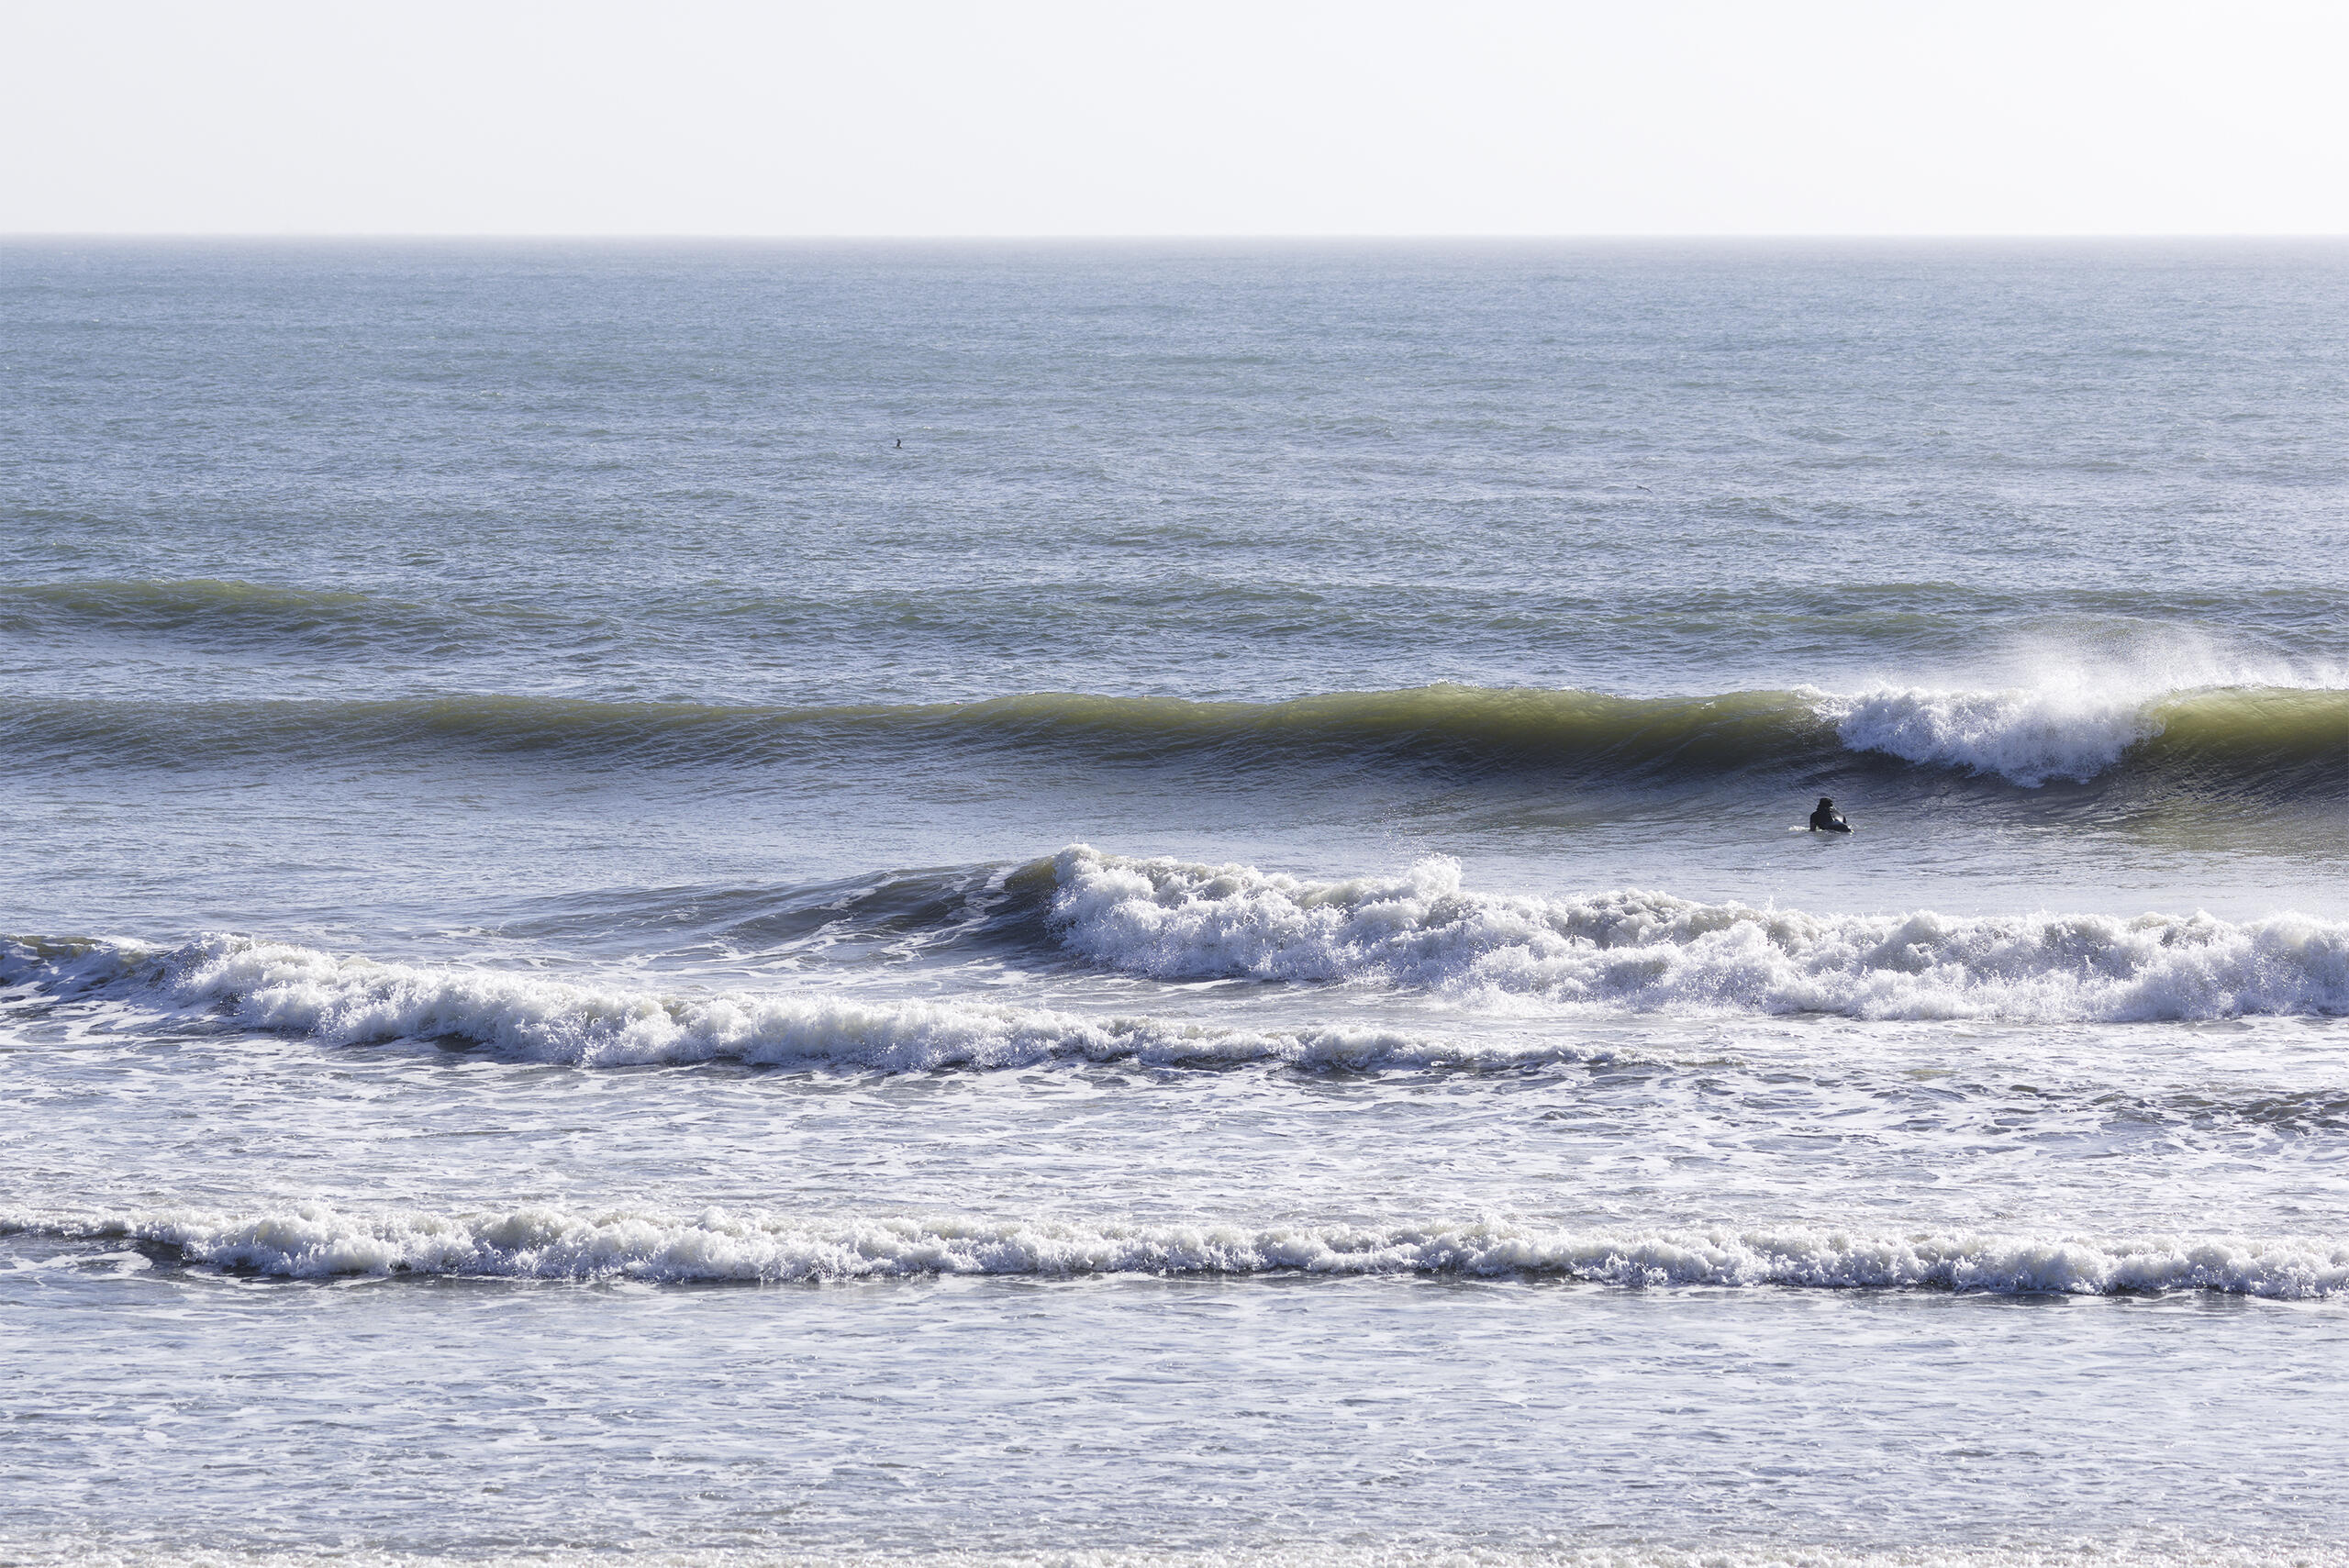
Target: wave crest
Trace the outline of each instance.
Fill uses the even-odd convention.
[[[1912,688],[1817,698],[1819,712],[1834,723],[1839,739],[1853,751],[1880,752],[1914,763],[1996,775],[2025,787],[2037,787],[2054,778],[2085,783],[2116,765],[2130,749],[2159,735],[2164,727],[2154,703],[2142,697],[2069,690],[1948,691]]]

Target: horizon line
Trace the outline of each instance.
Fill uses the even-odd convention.
[[[932,231],[792,233],[713,230],[637,231],[589,230],[354,229],[292,230],[0,229],[0,243],[29,241],[163,240],[264,242],[387,241],[593,242],[1066,244],[1236,243],[1447,243],[1866,242],[1870,243],[2180,241],[2349,241],[2349,230],[1996,230],[1902,231],[1837,230],[1471,231],[1349,231],[1345,232],[1167,231],[981,233]]]

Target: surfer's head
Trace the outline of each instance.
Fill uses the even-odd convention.
[[[1831,809],[1833,804],[1831,798],[1822,796],[1818,800],[1818,806],[1821,809]]]

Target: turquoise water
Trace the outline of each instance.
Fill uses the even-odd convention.
[[[0,957],[0,1550],[23,1558],[584,1552],[1587,1557],[2337,1555],[2347,1548],[2330,1378],[2349,1291],[2349,250],[2316,246],[907,247],[42,244],[0,247],[0,756],[13,789]],[[1820,795],[1850,814],[1848,840],[1801,830]]]

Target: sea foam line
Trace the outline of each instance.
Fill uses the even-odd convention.
[[[917,1557],[885,1548],[722,1547],[632,1548],[625,1560],[633,1568],[905,1568],[917,1561],[927,1568],[2349,1568],[2349,1547],[2301,1540],[2181,1541],[2154,1532],[2125,1529],[2081,1538],[1984,1546],[1934,1541],[1887,1548],[1737,1536],[1690,1547],[1654,1542],[1500,1544],[1433,1529],[1370,1543],[1305,1537],[1186,1549],[1118,1546],[1009,1550],[926,1544]],[[24,1541],[0,1536],[0,1551],[13,1563],[70,1563],[74,1568],[318,1568],[328,1558],[313,1549],[262,1547],[150,1546],[102,1537],[56,1535]],[[616,1559],[607,1549],[540,1546],[490,1557],[337,1545],[330,1557],[335,1568],[610,1568]]]
[[[1049,924],[1069,949],[1109,968],[1164,980],[1230,978],[1368,984],[1531,998],[1578,1010],[1724,1014],[1830,1014],[1859,1018],[1998,1018],[2021,1021],[2124,1021],[2349,1013],[2349,925],[2288,914],[2239,925],[2207,916],[2026,915],[1960,917],[1922,911],[1891,915],[1822,916],[1625,890],[1573,897],[1478,894],[1464,887],[1456,861],[1431,856],[1399,873],[1319,884],[1250,867],[1117,857],[1077,844],[1055,857]]]
[[[726,992],[696,996],[463,966],[391,963],[239,937],[218,935],[170,950],[134,942],[102,942],[72,948],[18,943],[0,949],[0,985],[30,985],[53,995],[98,995],[341,1045],[406,1040],[460,1040],[528,1061],[599,1067],[717,1062],[908,1072],[952,1067],[1009,1068],[1064,1060],[1197,1066],[1258,1062],[1319,1069],[1512,1064],[1623,1059],[1624,1051],[1500,1036],[1462,1040],[1372,1028],[1221,1029],[1151,1017],[1103,1016],[949,999],[862,1000],[805,992]]]
[[[917,1561],[926,1568],[2349,1568],[2349,1546],[2293,1538],[2203,1542],[2137,1529],[1998,1545],[1929,1541],[1887,1548],[1740,1535],[1697,1544],[1657,1542],[1499,1544],[1476,1534],[1469,1538],[1431,1528],[1370,1542],[1304,1536],[1192,1547],[1035,1547],[1019,1551],[924,1543],[919,1556],[881,1547],[631,1547],[629,1568],[905,1568]],[[165,1547],[75,1534],[16,1540],[0,1534],[0,1551],[10,1563],[70,1563],[74,1568],[320,1568],[328,1554],[300,1547],[200,1547],[177,1541]],[[617,1556],[596,1547],[540,1547],[486,1556],[337,1545],[330,1557],[335,1568],[609,1568]]]
[[[1242,1275],[1553,1277],[1626,1286],[1786,1287],[2099,1295],[2207,1291],[2288,1299],[2324,1298],[2349,1291],[2349,1243],[2324,1240],[2158,1235],[2118,1238],[1926,1232],[1898,1234],[1796,1227],[1580,1231],[1489,1218],[1458,1225],[1157,1224],[864,1216],[807,1218],[712,1208],[692,1216],[621,1209],[590,1212],[544,1205],[452,1215],[405,1208],[359,1211],[312,1201],[255,1214],[190,1210],[54,1215],[0,1211],[0,1232],[162,1249],[183,1262],[298,1278],[406,1273],[553,1280],[813,1282],[940,1276]]]

